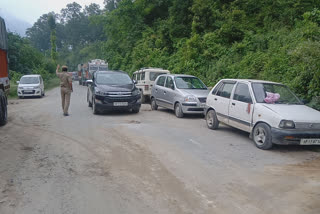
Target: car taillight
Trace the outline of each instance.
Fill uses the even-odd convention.
[[[145,90],[149,90],[149,85],[145,85]]]

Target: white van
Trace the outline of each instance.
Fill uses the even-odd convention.
[[[169,70],[165,70],[161,68],[141,68],[141,69],[133,73],[133,80],[136,81],[136,86],[141,92],[142,102],[143,104],[146,100],[150,100],[151,90],[152,86],[153,86],[156,79],[159,75],[165,74],[169,74],[170,72]]]
[[[42,79],[41,75],[25,75],[21,77],[20,81],[17,81],[18,86],[17,93],[19,98],[30,97],[36,96],[39,97],[45,96],[45,92],[43,79]]]

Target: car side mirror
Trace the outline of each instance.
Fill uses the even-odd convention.
[[[93,84],[93,80],[86,80],[86,84],[91,85]]]
[[[171,85],[171,89],[174,90],[175,90],[175,89],[174,85]]]
[[[17,84],[21,83],[19,82],[21,81],[16,81]]]
[[[137,84],[137,81],[135,80],[132,81],[134,82],[132,83]]]

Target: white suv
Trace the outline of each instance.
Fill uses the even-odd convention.
[[[148,99],[150,99],[151,92],[152,86],[153,86],[156,79],[159,75],[165,74],[169,74],[171,72],[170,71],[162,69],[163,68],[141,68],[141,69],[133,73],[133,77],[132,79],[136,81],[136,87],[141,91],[142,103],[143,103]]]
[[[208,95],[206,103],[207,107],[205,112],[207,125],[210,129],[217,129],[220,122],[234,127],[250,133],[250,136],[258,148],[263,149],[270,149],[273,144],[283,144],[287,145],[291,144],[306,145],[320,145],[320,112],[304,105],[290,89],[282,84],[272,82],[256,80],[224,79],[217,83]]]

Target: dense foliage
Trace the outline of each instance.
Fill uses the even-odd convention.
[[[8,34],[9,46],[8,57],[9,59],[10,79],[14,81],[18,81],[22,75],[29,74],[41,74],[45,81],[50,79],[53,75],[55,71],[55,66],[54,62],[47,58],[39,51],[30,44],[29,40],[22,38],[18,35],[11,33]]]
[[[57,22],[56,31],[58,54],[61,60],[73,67],[77,64],[93,58],[102,58],[107,60],[112,69],[119,69],[131,72],[141,67],[162,67],[170,70],[175,73],[186,73],[198,76],[207,84],[211,86],[222,78],[252,78],[269,80],[286,83],[300,96],[310,101],[320,95],[320,0],[266,0],[262,1],[248,0],[105,0],[105,8],[101,10],[97,4],[91,4],[83,9],[79,4],[73,3],[61,10],[61,14],[55,14]],[[50,28],[47,24],[48,14],[42,16],[34,26],[28,30],[27,34],[33,45],[43,52],[50,50]]]

